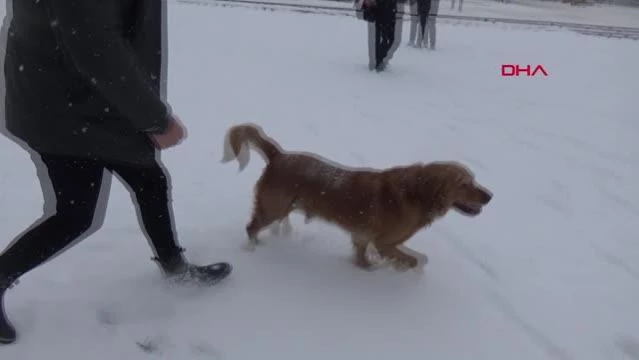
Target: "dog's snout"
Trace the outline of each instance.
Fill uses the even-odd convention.
[[[482,191],[483,195],[483,199],[482,199],[484,204],[485,204],[489,203],[492,199],[493,198],[493,194],[489,191],[488,190],[484,190]]]

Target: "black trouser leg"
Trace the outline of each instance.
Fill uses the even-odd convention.
[[[54,196],[46,196],[52,194],[45,194],[45,200],[56,198],[56,213],[33,227],[13,242],[0,256],[0,273],[11,279],[16,279],[47,260],[70,244],[91,227],[101,186],[103,174],[103,167],[86,160],[70,160],[65,158],[41,156],[53,188]]]
[[[386,35],[385,38],[386,43],[385,44],[385,52],[384,57],[387,57],[394,44],[395,38],[395,32],[396,18],[394,13],[391,13],[387,21],[384,30]]]
[[[91,227],[96,208],[105,168],[114,172],[122,178],[133,194],[144,230],[148,235],[158,258],[165,259],[173,257],[182,251],[176,243],[169,203],[167,178],[162,168],[157,164],[151,167],[143,168],[106,164],[95,161],[43,155],[42,159],[47,169],[55,193],[56,213],[22,235],[7,248],[0,256],[0,274],[11,279],[16,279],[49,259],[77,239]]]
[[[428,18],[428,14],[426,13],[420,13],[419,16],[419,23],[420,27],[419,31],[420,31],[418,38],[421,46],[422,41],[425,45],[426,41],[426,37],[425,39],[426,33],[426,25]]]
[[[382,28],[383,28],[382,22],[380,19],[376,19],[375,24],[375,54],[376,66],[380,65],[382,61],[384,56],[383,41],[383,32]]]
[[[389,51],[393,45],[395,36],[395,18],[393,13],[391,16],[384,14],[376,23],[376,55],[377,67],[383,64],[389,53]]]
[[[167,176],[159,163],[143,168],[109,164],[95,161],[43,155],[42,158],[52,185],[54,194],[45,194],[45,201],[55,201],[55,213],[33,227],[20,236],[0,255],[0,343],[8,344],[16,341],[17,333],[4,312],[4,292],[18,278],[54,256],[80,237],[91,228],[98,203],[105,169],[114,172],[120,176],[128,186],[134,198],[143,227],[150,239],[163,270],[177,282],[193,282],[205,285],[213,285],[228,276],[232,269],[229,263],[220,263],[204,266],[192,266],[186,263],[180,255],[182,249],[176,244],[169,204],[169,189]],[[43,184],[47,179],[40,179]]]
[[[157,162],[154,166],[145,168],[131,167],[119,165],[109,165],[108,169],[120,176],[131,192],[141,225],[147,236],[158,258],[164,260],[169,259],[179,254],[182,250],[177,244],[174,230],[173,217],[171,212],[168,180],[168,175]]]

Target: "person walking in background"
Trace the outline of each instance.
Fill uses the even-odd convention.
[[[459,0],[458,12],[462,12],[463,0]],[[451,0],[451,10],[454,10],[455,6],[455,0]]]
[[[397,0],[356,0],[356,8],[358,12],[358,18],[363,19],[368,22],[368,39],[369,61],[369,70],[374,70],[378,72],[384,71],[398,46],[398,42],[401,41],[402,21],[398,22],[398,6],[405,3]]]
[[[431,50],[435,50],[436,46],[436,27],[438,12],[439,10],[440,0],[425,0],[429,2],[428,10],[428,14],[426,17],[426,24],[423,41],[425,47],[428,41]]]
[[[113,173],[118,174],[134,196],[141,223],[155,254],[154,259],[168,280],[182,284],[213,285],[228,276],[232,269],[230,264],[222,262],[204,266],[191,265],[185,259],[176,238],[171,209],[169,175],[159,160],[159,151],[178,144],[185,136],[185,128],[166,103],[165,52],[166,1],[156,0],[121,0],[115,1],[59,0],[40,1],[8,0],[10,11],[5,19],[8,35],[4,62],[6,135],[30,152],[38,170],[45,200],[45,215],[17,238],[0,255],[0,343],[9,344],[16,341],[17,335],[4,310],[4,294],[20,277],[57,255],[90,233],[97,207],[104,206],[99,197],[103,181]],[[48,185],[54,190],[45,192]]]
[[[411,23],[411,45],[417,48],[426,47],[426,26],[430,10],[431,0],[415,0],[415,4],[414,8],[416,11],[416,16],[412,17],[413,21]],[[412,41],[413,28],[415,28],[417,33],[417,38],[415,42]]]
[[[439,7],[439,0],[414,0],[414,4],[411,4],[411,24],[410,39],[408,45],[417,48],[428,48],[430,43],[430,49],[434,50],[436,43],[436,19]]]

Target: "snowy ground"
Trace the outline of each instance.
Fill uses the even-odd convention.
[[[636,183],[639,161],[637,105],[639,42],[588,37],[570,32],[505,31],[501,26],[439,26],[437,52],[419,51],[402,45],[385,74],[367,72],[366,26],[353,18],[186,5],[170,3],[170,100],[191,131],[188,141],[163,155],[173,177],[176,221],[188,256],[197,263],[228,259],[236,268],[231,278],[221,286],[205,290],[165,289],[139,227],[127,192],[114,180],[104,228],[73,249],[28,275],[7,296],[8,313],[22,335],[18,344],[0,348],[0,360],[216,359],[398,359],[639,360],[639,230],[639,194]],[[465,161],[496,197],[479,217],[471,220],[453,213],[430,229],[415,236],[407,245],[430,256],[426,274],[358,271],[349,264],[350,246],[345,234],[320,222],[304,226],[299,216],[294,217],[292,238],[270,238],[255,254],[242,251],[253,185],[264,163],[257,156],[240,175],[235,164],[220,165],[223,133],[232,123],[256,121],[286,148],[316,152],[345,164],[382,167],[413,162],[452,159]],[[0,137],[0,245],[4,245],[40,215],[42,200],[33,165],[21,148]],[[499,66],[503,63],[542,63],[551,74],[546,78],[500,78]],[[145,354],[136,342],[157,347]]]

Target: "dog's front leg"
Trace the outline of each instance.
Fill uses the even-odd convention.
[[[369,240],[366,236],[359,234],[352,234],[351,239],[354,250],[353,259],[354,264],[358,267],[365,270],[372,270],[373,267],[367,256],[367,249],[369,244]]]
[[[402,245],[400,245],[396,247],[401,251],[417,258],[418,262],[416,266],[416,270],[423,271],[423,269],[426,265],[428,262],[428,257],[427,255]]]
[[[257,245],[259,245],[259,241],[256,239],[252,239],[250,237],[246,243],[245,242],[244,249],[249,252],[254,252],[256,249]]]
[[[418,259],[418,266],[422,267],[426,265],[428,261],[428,256],[425,254],[407,247],[403,245],[399,245],[400,246],[397,246],[398,250],[411,255]]]
[[[246,226],[246,230],[248,238],[248,240],[244,248],[248,251],[251,252],[255,251],[256,247],[260,243],[257,237],[258,229],[257,231],[256,220],[254,219]],[[276,224],[277,227],[280,224]]]
[[[416,268],[419,264],[419,261],[417,257],[408,254],[399,249],[394,245],[382,245],[380,246],[376,246],[378,252],[382,258],[390,260],[392,262],[396,269],[400,270]]]

